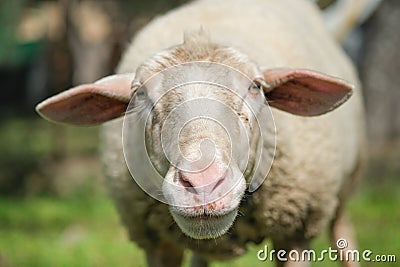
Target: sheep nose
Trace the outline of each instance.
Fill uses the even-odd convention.
[[[214,163],[213,163],[203,170],[198,171],[194,172],[189,172],[179,171],[178,175],[179,179],[179,183],[188,191],[194,194],[204,193],[209,194],[213,193],[215,190],[220,188],[224,181],[226,175],[226,171],[219,167]]]

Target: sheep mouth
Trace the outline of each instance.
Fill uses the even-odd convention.
[[[178,212],[171,210],[171,213],[177,224],[184,234],[194,239],[210,239],[220,237],[228,231],[232,225],[237,215],[237,209],[235,209],[222,214],[215,215],[211,214],[203,213],[195,215],[189,215]]]

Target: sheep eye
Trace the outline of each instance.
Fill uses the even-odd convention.
[[[260,90],[260,88],[257,84],[253,83],[252,83],[249,88],[248,90],[250,94],[255,95],[259,94]]]
[[[146,93],[144,89],[143,88],[139,88],[136,92],[136,97],[139,99],[144,99],[142,98],[146,97]]]

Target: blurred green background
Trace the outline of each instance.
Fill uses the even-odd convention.
[[[98,127],[83,128],[54,125],[40,119],[34,111],[34,105],[46,97],[76,84],[92,81],[113,71],[128,40],[152,17],[184,2],[155,0],[151,1],[39,1],[16,0],[0,2],[0,121],[0,266],[145,266],[145,254],[134,244],[130,242],[102,182],[101,167],[98,160]],[[354,30],[358,46],[351,46],[353,42],[349,36],[347,49],[359,67],[361,79],[366,83],[365,89],[368,123],[370,158],[365,176],[356,193],[349,203],[348,213],[355,225],[360,250],[369,249],[375,254],[395,254],[400,262],[400,192],[399,97],[397,88],[400,81],[398,76],[400,57],[397,47],[399,43],[398,31],[400,24],[399,1],[387,0],[377,8],[376,12]],[[272,263],[258,262],[256,254],[263,246],[249,246],[249,251],[245,256],[228,263],[213,263],[212,266],[272,266]],[[322,235],[313,246],[318,252],[330,246],[327,235]],[[398,266],[397,263],[365,263],[361,266]],[[340,266],[334,262],[313,263],[313,266]],[[86,27],[87,22],[83,17],[102,27]],[[327,5],[332,1],[320,1]],[[188,256],[184,262],[188,266]]]

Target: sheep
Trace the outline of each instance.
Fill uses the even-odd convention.
[[[148,266],[180,266],[185,248],[193,251],[192,266],[205,266],[211,260],[228,260],[245,253],[247,243],[259,244],[267,238],[271,239],[276,250],[303,252],[314,238],[329,224],[333,244],[340,238],[346,238],[351,249],[355,246],[350,223],[344,214],[344,205],[363,166],[364,136],[362,97],[355,69],[324,27],[316,7],[305,0],[255,0],[251,2],[240,0],[221,1],[199,0],[183,6],[155,19],[137,34],[125,53],[116,74],[93,83],[76,87],[49,98],[37,106],[37,111],[48,120],[75,125],[92,125],[104,123],[101,133],[102,158],[107,186],[131,239],[146,251]],[[308,262],[277,261],[278,266],[302,266]],[[348,266],[356,266],[355,262],[342,262]]]

